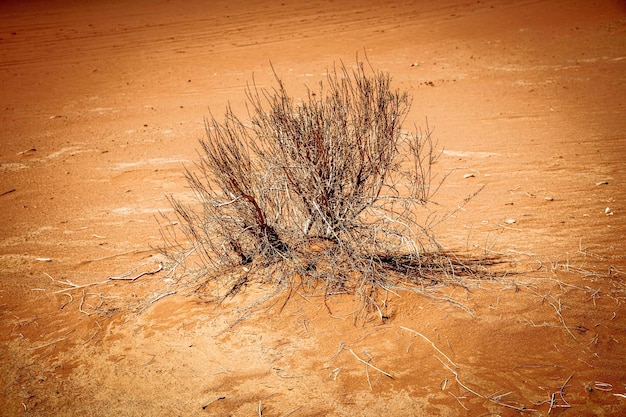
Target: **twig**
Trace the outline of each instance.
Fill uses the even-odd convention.
[[[370,378],[369,372],[369,368],[366,366],[365,370],[366,374],[366,376],[369,388],[371,392],[373,389]]]
[[[82,309],[83,303],[84,305],[85,297],[85,292],[83,289],[82,294],[82,296],[81,301],[79,305],[79,311],[87,315],[87,316],[91,316],[89,315],[92,314]]]
[[[511,249],[509,249],[506,251],[512,253],[516,254],[525,255],[529,257],[537,256],[537,254],[527,252],[523,252]]]
[[[357,360],[363,363],[367,366],[371,367],[375,370],[392,379],[394,379],[394,377],[390,374],[365,361],[356,355],[353,350],[349,348],[350,349],[348,349]]]
[[[55,280],[55,282],[66,285],[68,285],[71,287],[60,290],[53,292],[53,294],[66,293],[64,292],[80,289],[86,288],[91,286],[104,284],[108,282],[109,282],[109,280],[94,282],[82,285],[72,284],[74,283]]]
[[[70,299],[66,303],[62,304],[60,308],[62,309],[67,305],[73,301],[73,297],[72,295],[68,293],[64,293],[64,295],[68,296]]]
[[[612,384],[608,383],[601,382],[597,381],[594,381],[594,388],[599,391],[608,392],[612,391],[614,389],[613,388]]]
[[[300,409],[301,407],[302,406],[297,406],[291,410],[281,415],[280,417],[286,417],[292,414],[296,411]]]
[[[505,229],[517,231],[523,231],[523,229],[506,226],[500,223],[498,223],[497,226],[498,226]]]
[[[439,357],[435,356],[436,359],[439,360],[442,365],[451,372],[452,372],[455,377],[456,382],[463,388],[467,391],[473,394],[478,397],[486,399],[504,407],[512,409],[518,411],[523,412],[527,412],[534,411],[536,410],[526,408],[525,406],[516,406],[498,401],[498,399],[490,396],[483,395],[473,390],[459,380],[458,372],[453,369],[441,360]]]
[[[400,326],[400,328],[407,331],[412,332],[423,338],[425,340],[430,343],[433,348],[440,354],[452,365],[456,368],[460,367],[457,365],[446,355],[428,338],[422,334],[412,329],[402,326]]]
[[[552,409],[557,408],[571,408],[571,406],[564,398],[564,390],[567,385],[574,375],[575,374],[571,374],[561,386],[558,392],[551,393],[550,400],[550,407],[547,414],[551,413]],[[557,393],[564,404],[556,404],[556,397]]]
[[[407,286],[397,286],[397,285],[390,288],[401,290],[408,290],[414,292],[423,296],[427,298],[439,301],[445,301],[469,314],[471,317],[476,318],[475,313],[468,307],[462,303],[453,299],[449,297],[442,297],[431,294],[421,289]]]
[[[459,397],[455,395],[451,392],[448,393],[465,409],[465,410],[469,411],[469,408],[467,407],[461,402]]]
[[[469,392],[477,396],[482,398],[486,398],[487,397],[481,394],[480,394],[468,387],[460,381],[459,377],[458,376],[458,372],[446,364],[439,358],[436,356],[434,357],[438,360],[439,360],[442,365],[451,372],[452,372],[455,377],[456,382],[462,387]]]
[[[223,400],[227,397],[224,396],[221,396],[203,405],[202,408],[204,410],[209,406],[214,403],[218,401]]]
[[[81,285],[78,285],[68,281],[62,281],[56,280],[46,273],[45,274],[55,282],[61,284],[68,285],[70,288],[65,288],[54,292],[53,294],[64,293],[68,292],[73,290],[86,288],[92,286],[105,284],[112,281],[119,280],[129,281],[132,282],[144,275],[152,275],[157,273],[161,271],[163,267],[162,263],[159,263],[157,269],[150,271],[143,272],[133,277],[126,277],[122,275],[110,277],[106,280],[93,282]]]
[[[336,381],[339,373],[343,368],[344,367],[340,367],[332,370],[325,379],[325,381],[331,378],[331,376],[333,376],[333,380]]]
[[[558,304],[558,307],[552,303],[548,302],[550,306],[552,306],[557,314],[561,322],[566,330],[574,340],[577,340],[575,336],[570,330],[561,314],[562,307],[560,299],[556,300]]]
[[[90,260],[87,260],[80,262],[80,265],[114,258],[131,254],[138,254],[151,252],[155,252],[157,250],[153,249],[148,249],[144,250],[137,250],[129,251],[117,254],[107,256]]]
[[[152,305],[155,303],[159,300],[167,296],[172,295],[178,293],[175,291],[171,291],[166,293],[161,294],[152,300],[147,303],[147,305],[142,308],[137,314],[137,315],[142,313]]]
[[[176,294],[176,291],[171,291],[160,295],[150,302],[150,304],[154,303],[159,300],[167,296],[171,295]]]
[[[18,156],[26,154],[30,152],[35,152],[36,150],[36,148],[31,148],[24,150],[17,153],[16,155]]]
[[[51,342],[38,346],[26,349],[29,350],[37,350],[54,344],[64,340],[66,339],[66,337],[62,337]]]
[[[313,306],[318,310],[322,308],[322,307],[315,304],[303,295],[300,292],[296,291],[296,294],[300,296],[302,298],[307,302]]]
[[[159,263],[157,269],[150,271],[143,272],[133,277],[127,277],[123,275],[110,277],[107,279],[112,280],[117,280],[134,281],[144,275],[151,275],[155,274],[159,272],[163,269],[163,267],[162,263]]]
[[[440,387],[441,391],[445,391],[447,386],[448,380],[449,382],[448,378],[444,378],[444,380],[440,383]]]
[[[98,332],[98,330],[96,330],[93,335],[84,342],[83,341],[83,345],[87,344],[88,343],[95,337]]]

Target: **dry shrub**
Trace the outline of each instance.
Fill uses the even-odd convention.
[[[435,179],[432,168],[438,157],[429,131],[411,133],[401,129],[412,102],[407,93],[392,90],[389,74],[376,71],[357,61],[356,69],[350,70],[343,65],[330,71],[325,81],[298,102],[290,96],[280,78],[276,76],[277,86],[272,90],[258,89],[254,84],[247,88],[248,119],[244,123],[228,106],[223,122],[212,116],[206,122],[206,138],[200,141],[202,152],[194,170],[186,169],[186,177],[198,203],[190,206],[170,197],[177,218],[175,223],[184,236],[182,242],[170,227],[162,227],[167,243],[164,251],[179,265],[188,264],[193,257],[223,296],[234,294],[254,277],[291,290],[301,287],[315,288],[322,282],[325,294],[348,292],[360,296],[366,311],[378,306],[379,291],[402,287],[423,287],[424,283],[453,282],[471,270],[456,257],[444,252],[431,233],[433,222],[439,221],[428,208],[443,178]],[[243,273],[223,273],[237,265],[243,265]]]

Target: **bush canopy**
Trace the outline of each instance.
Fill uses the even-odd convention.
[[[431,280],[443,270],[448,278],[460,270],[431,235],[434,218],[428,208],[443,179],[434,184],[432,168],[438,157],[429,129],[412,133],[401,128],[412,104],[409,94],[391,89],[391,79],[388,73],[376,71],[359,60],[352,71],[344,65],[333,68],[315,90],[307,88],[305,97],[297,100],[290,96],[283,82],[274,71],[277,87],[260,90],[254,83],[246,88],[248,117],[244,122],[228,105],[222,122],[212,115],[205,121],[206,137],[200,140],[200,158],[193,169],[186,169],[186,179],[195,196],[195,204],[186,204],[170,196],[184,240],[168,228],[163,228],[167,243],[165,250],[179,265],[194,257],[204,270],[223,271],[227,268],[242,264],[245,274],[208,273],[225,296],[234,294],[254,276],[252,270],[264,268],[261,279],[287,288],[324,286],[326,293],[348,292],[358,294],[367,306],[377,306],[377,292],[405,285],[423,284],[424,279]]]

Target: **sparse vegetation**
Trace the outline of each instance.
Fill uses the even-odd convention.
[[[290,96],[282,80],[276,75],[277,86],[270,90],[249,86],[246,90],[249,120],[241,120],[228,106],[223,122],[212,116],[206,122],[206,137],[200,141],[202,152],[195,168],[186,170],[186,176],[198,204],[185,204],[174,197],[170,198],[177,217],[175,222],[185,238],[178,237],[175,229],[164,227],[165,251],[178,265],[188,264],[193,258],[212,281],[222,297],[234,294],[255,276],[282,288],[317,288],[321,283],[326,294],[344,292],[358,294],[367,312],[374,308],[384,317],[383,306],[378,301],[380,292],[400,287],[422,287],[425,283],[458,281],[460,275],[471,273],[470,268],[442,249],[432,234],[433,224],[441,220],[429,208],[445,176],[437,178],[432,169],[439,155],[429,129],[412,133],[401,128],[412,103],[408,93],[392,90],[389,74],[377,71],[358,61],[354,71],[342,66],[332,70],[316,90],[307,89],[306,97],[299,102]],[[224,274],[212,273],[238,265],[244,273]]]

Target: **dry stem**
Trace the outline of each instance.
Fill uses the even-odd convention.
[[[368,367],[370,367],[375,370],[392,379],[394,379],[394,378],[391,374],[380,369],[366,361],[365,361],[356,355],[353,350],[349,348],[350,353],[359,361],[363,363]]]
[[[427,209],[446,176],[438,179],[432,168],[439,156],[430,126],[412,133],[401,129],[412,101],[406,92],[392,90],[390,74],[376,71],[357,61],[356,69],[350,71],[343,65],[330,71],[317,90],[308,90],[301,102],[293,99],[275,72],[277,87],[271,90],[259,89],[254,83],[246,89],[249,121],[243,122],[228,106],[222,122],[212,115],[206,121],[206,138],[199,141],[202,149],[194,170],[186,169],[185,176],[196,197],[195,205],[188,205],[170,196],[176,219],[163,218],[162,234],[166,243],[162,250],[177,266],[195,262],[207,270],[218,271],[207,276],[207,280],[215,280],[215,289],[224,289],[226,296],[235,294],[248,280],[230,280],[219,272],[238,265],[257,270],[264,281],[292,291],[297,286],[309,287],[321,283],[327,293],[348,292],[357,294],[364,306],[355,319],[377,310],[382,321],[388,318],[378,299],[380,293],[407,286],[421,286],[423,281],[457,283],[461,275],[471,274],[471,265],[462,266],[435,241],[431,229],[452,214],[438,216]],[[452,212],[460,210],[476,194],[472,194]],[[267,270],[276,265],[277,275]],[[463,305],[448,298],[452,304]]]

